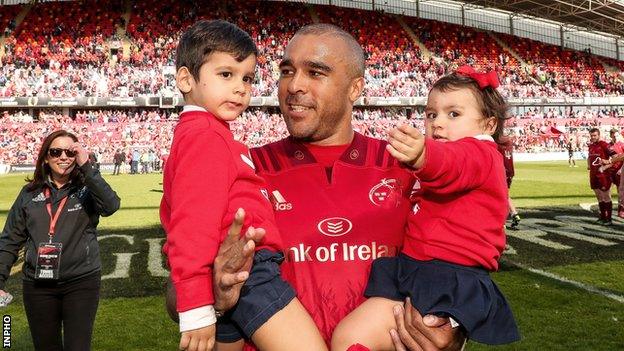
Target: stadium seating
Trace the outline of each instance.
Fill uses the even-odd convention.
[[[176,45],[182,30],[199,19],[224,19],[235,23],[248,32],[256,42],[259,50],[258,65],[253,91],[254,96],[275,96],[279,70],[277,65],[288,41],[297,29],[312,22],[315,13],[321,22],[333,23],[351,32],[365,49],[367,67],[365,97],[426,96],[432,83],[441,76],[463,64],[470,64],[481,70],[496,69],[501,79],[501,92],[508,97],[567,97],[617,95],[624,94],[624,62],[503,34],[495,34],[526,62],[526,67],[487,33],[475,29],[447,23],[375,12],[320,5],[308,6],[285,2],[245,1],[214,1],[211,6],[198,6],[192,1],[163,0],[155,2],[139,0],[131,2],[132,7],[127,14],[123,0],[87,0],[79,2],[36,2],[19,25],[14,21],[24,6],[0,6],[0,26],[5,29],[5,51],[0,69],[0,97],[29,96],[71,97],[79,96],[118,97],[173,93],[177,90],[171,68],[174,64]],[[110,161],[116,148],[142,147],[166,153],[176,115],[160,110],[120,110],[80,111],[71,118],[58,111],[45,110],[36,119],[24,113],[4,111],[0,116],[0,147],[5,151],[0,156],[0,163],[31,163],[43,135],[56,128],[67,127],[100,152],[104,161]],[[553,126],[561,127],[582,149],[586,140],[586,129],[591,126],[624,126],[624,110],[563,112],[548,109],[542,112],[531,110],[508,120],[519,151],[561,150],[564,137],[543,132]],[[277,113],[252,107],[231,127],[236,137],[251,146],[260,145],[286,136],[286,128]],[[408,120],[403,109],[358,109],[354,111],[356,130],[383,139],[389,129]],[[425,55],[399,23],[403,19],[433,56]],[[111,43],[123,39],[116,34],[125,32],[126,55],[120,49],[115,57],[110,49]],[[415,112],[409,123],[423,128],[422,116]]]
[[[551,87],[548,91],[548,96],[584,96],[591,95],[596,96],[620,94],[623,90],[622,82],[617,80],[615,75],[606,73],[604,67],[596,57],[586,52],[571,50],[525,38],[521,38],[504,34],[498,34],[508,45],[532,66],[531,74],[535,79],[546,87]]]
[[[70,64],[75,67],[83,67],[88,64],[93,65],[102,65],[107,59],[108,55],[106,42],[114,33],[116,24],[121,23],[121,0],[89,0],[78,2],[44,2],[35,4],[21,24],[15,30],[11,38],[9,52],[5,53],[4,63],[18,63],[23,66],[38,65],[44,68],[54,68],[55,64],[65,68]]]
[[[134,69],[153,71],[155,66],[162,70],[162,65],[173,65],[176,45],[180,32],[198,19],[224,19],[236,24],[248,32],[256,42],[259,50],[257,76],[252,93],[257,96],[268,96],[275,95],[276,80],[279,74],[277,64],[282,55],[285,44],[298,28],[313,21],[305,8],[291,3],[278,3],[235,1],[218,3],[214,6],[195,7],[190,3],[170,0],[155,3],[147,2],[136,2],[128,28],[128,33],[133,41],[132,55],[129,60]],[[280,17],[281,13],[289,13],[288,19]],[[170,79],[171,90],[175,90],[172,83]]]
[[[5,6],[0,6],[0,30],[2,30],[3,34],[8,35],[15,30],[16,26],[15,19],[16,17],[22,9],[22,5],[9,5]]]
[[[318,5],[311,8],[288,2],[230,1],[214,1],[211,6],[197,6],[193,1],[133,1],[126,27],[122,0],[88,1],[78,2],[43,2],[34,4],[23,21],[6,39],[0,87],[0,96],[45,96],[60,97],[83,96],[134,96],[150,94],[171,94],[176,92],[172,71],[166,69],[174,64],[175,47],[181,31],[196,20],[222,18],[237,24],[250,33],[258,45],[260,53],[256,80],[253,87],[254,96],[275,96],[279,71],[277,67],[287,41],[298,28],[313,21],[310,12],[315,12],[321,21],[334,23],[350,31],[363,46],[367,56],[367,64],[365,96],[425,96],[431,84],[442,75],[462,64],[471,64],[480,69],[496,69],[502,80],[501,92],[506,96],[513,97],[607,95],[624,93],[624,80],[620,74],[606,72],[601,62],[596,57],[583,52],[561,49],[556,46],[502,34],[496,34],[529,64],[525,67],[486,33],[458,25],[409,17],[402,18],[434,56],[426,58],[401,26],[397,17],[385,13]],[[128,38],[129,54],[124,56],[120,49],[115,57],[111,57],[110,42],[120,40],[115,33],[124,29]],[[19,6],[1,6],[0,11],[0,25],[8,26],[23,7]],[[624,63],[606,58],[602,61],[621,70]],[[278,15],[288,13],[288,18]]]

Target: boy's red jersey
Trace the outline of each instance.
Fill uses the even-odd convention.
[[[281,250],[280,236],[277,229],[263,179],[256,175],[247,147],[234,140],[227,124],[208,112],[200,111],[183,112],[175,129],[171,151],[164,173],[163,188],[164,192],[160,207],[161,222],[167,235],[167,241],[163,248],[171,267],[171,275],[177,294],[177,310],[181,312],[212,304],[214,300],[212,287],[213,275],[212,267],[220,244],[223,240],[238,208],[245,208],[245,226],[263,227],[267,231],[262,243],[256,250],[264,248],[274,251]]]
[[[329,171],[316,161],[305,145],[289,138],[250,151],[259,173],[266,181],[276,214],[276,220],[281,233],[287,259],[282,265],[282,274],[294,287],[300,300],[311,315],[326,341],[330,341],[333,330],[340,320],[365,300],[363,294],[373,259],[383,256],[394,256],[400,251],[405,229],[407,213],[411,210],[410,196],[414,185],[413,176],[385,151],[386,142],[366,137],[356,133],[351,144]]]

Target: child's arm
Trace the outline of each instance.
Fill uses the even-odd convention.
[[[390,132],[388,151],[400,161],[416,169],[415,175],[430,189],[440,194],[449,194],[476,188],[488,181],[493,172],[500,172],[495,167],[503,167],[500,153],[494,148],[490,150],[485,141],[478,140],[474,138],[465,138],[451,142],[441,142],[431,139],[427,139],[415,128],[403,125]]]
[[[175,168],[166,197],[170,218],[167,230],[167,250],[172,279],[177,294],[177,310],[179,311],[181,336],[180,347],[208,346],[214,343],[216,317],[213,307],[213,266],[220,240],[223,215],[226,211],[227,198],[231,174],[232,161],[225,142],[217,135],[209,131],[201,130],[193,130],[179,136]]]

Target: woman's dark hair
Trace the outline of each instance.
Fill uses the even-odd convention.
[[[48,178],[51,172],[50,166],[45,162],[50,146],[55,139],[59,137],[70,137],[75,143],[79,139],[73,134],[64,130],[57,130],[48,135],[44,140],[38,154],[35,171],[34,170],[33,178],[26,178],[27,183],[28,181],[27,191],[34,191],[42,186]],[[82,179],[79,175],[78,170],[76,165],[70,174],[70,180],[75,183],[76,182],[82,183]]]
[[[497,143],[503,135],[505,122],[508,118],[507,112],[508,106],[501,94],[495,88],[488,86],[482,89],[478,85],[477,81],[470,77],[456,73],[451,74],[443,77],[434,83],[431,90],[437,90],[443,92],[465,88],[470,89],[477,99],[481,112],[486,118],[495,117],[497,124],[495,131],[492,136]]]

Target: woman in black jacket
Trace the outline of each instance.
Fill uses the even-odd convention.
[[[109,216],[119,208],[120,199],[89,161],[89,153],[79,144],[76,136],[64,130],[58,130],[46,137],[39,152],[34,175],[22,189],[11,209],[0,238],[0,296],[5,295],[4,287],[20,249],[25,245],[23,272],[23,299],[35,350],[89,350],[94,321],[99,299],[101,268],[96,229],[100,216]]]

